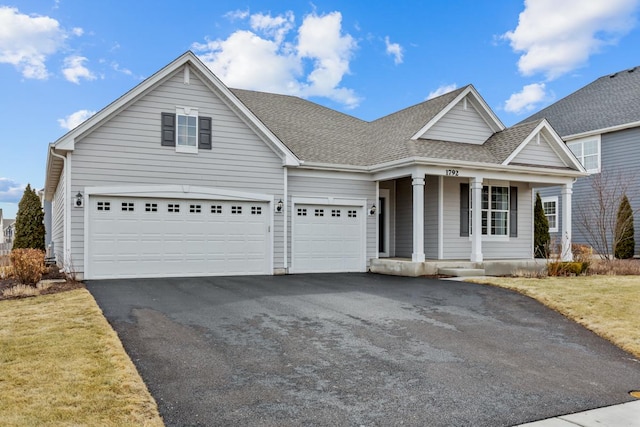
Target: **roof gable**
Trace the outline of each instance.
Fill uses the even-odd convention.
[[[417,138],[422,139],[428,139],[475,144],[482,144],[495,132],[482,116],[475,105],[471,97],[467,95],[450,109],[443,116],[421,135]]]
[[[97,113],[53,143],[53,147],[58,150],[72,151],[75,145],[82,137],[113,117],[161,84],[180,70],[184,70],[186,79],[192,69],[201,76],[204,83],[226,103],[242,116],[257,132],[263,136],[263,140],[277,153],[283,158],[284,165],[298,165],[299,161],[287,147],[221,82],[192,52],[188,51]]]
[[[563,167],[585,172],[584,168],[555,131],[545,119],[513,126],[510,130],[514,133],[518,132],[521,136],[512,139],[517,140],[521,139],[520,144],[506,157],[502,163],[504,165],[527,165],[549,167]]]
[[[442,135],[448,135],[446,141],[481,144],[491,135],[506,128],[471,84],[459,92],[456,97],[445,106],[420,129],[410,139],[430,139],[443,140]],[[481,139],[483,134],[485,138]]]

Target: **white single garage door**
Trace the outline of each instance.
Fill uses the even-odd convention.
[[[295,204],[293,212],[293,230],[292,269],[295,273],[312,272],[356,272],[365,271],[364,216],[362,212],[362,207],[355,206],[315,205]]]
[[[166,277],[259,274],[271,274],[270,267],[269,211],[267,202],[250,202],[136,198],[91,196],[89,204],[88,245],[88,278]]]

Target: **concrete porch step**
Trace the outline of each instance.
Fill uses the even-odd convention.
[[[485,276],[485,269],[469,268],[463,268],[447,267],[442,268],[438,268],[438,275],[444,275],[458,277],[466,277],[481,276]]]

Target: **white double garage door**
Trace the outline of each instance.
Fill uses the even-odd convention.
[[[273,273],[273,220],[282,220],[282,214],[273,214],[271,204],[263,201],[202,200],[91,196],[88,203],[87,256],[87,270],[85,276],[90,279],[148,277],[164,277],[269,274]],[[292,224],[291,271],[298,273],[310,272],[364,271],[364,216],[360,206],[295,205],[291,214]]]

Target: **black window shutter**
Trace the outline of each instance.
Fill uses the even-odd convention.
[[[517,219],[518,219],[517,211],[518,205],[517,201],[518,197],[518,187],[510,187],[510,237],[518,237],[517,229],[518,225]]]
[[[469,183],[461,183],[460,186],[460,237],[467,237],[470,235],[469,218]]]
[[[161,146],[176,146],[175,129],[175,113],[161,113]]]
[[[212,140],[211,121],[211,117],[199,117],[199,128],[198,149],[212,149]]]

